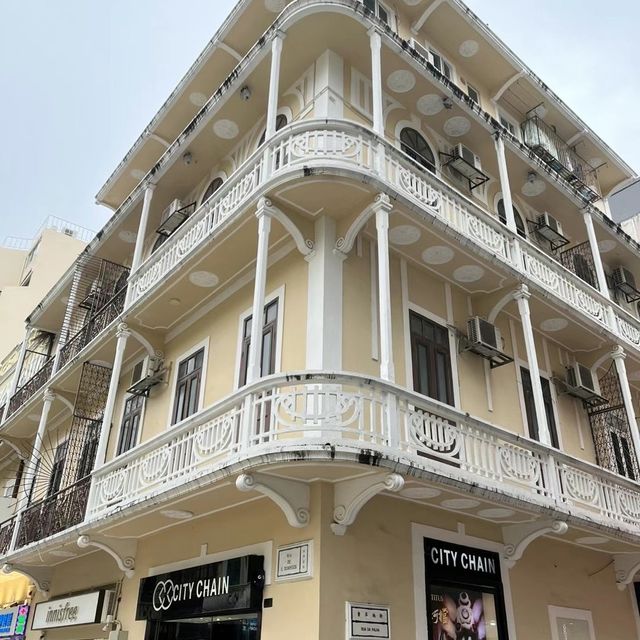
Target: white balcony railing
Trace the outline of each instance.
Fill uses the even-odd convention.
[[[132,276],[130,304],[134,304],[175,270],[180,263],[218,233],[222,226],[242,214],[245,207],[268,189],[272,180],[281,180],[289,172],[293,177],[301,170],[309,173],[320,168],[364,174],[388,191],[394,191],[414,205],[415,214],[461,235],[490,256],[525,276],[560,303],[587,316],[634,347],[640,350],[640,322],[620,309],[599,292],[527,240],[511,232],[494,217],[438,177],[412,162],[408,157],[364,127],[343,121],[302,121],[278,133],[265,150],[259,149],[219,191],[196,211]]]
[[[357,455],[364,450],[384,458],[492,492],[498,501],[501,495],[552,508],[599,524],[623,528],[636,533],[640,510],[640,486],[631,481],[465,414],[451,407],[383,381],[345,373],[302,373],[267,377],[191,417],[165,433],[106,464],[95,473],[86,521],[93,521],[151,499],[155,504],[165,495],[188,491],[188,483],[206,484],[206,476],[245,459],[266,461],[269,453],[329,456],[330,450]]]

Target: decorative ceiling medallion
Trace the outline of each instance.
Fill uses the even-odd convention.
[[[409,6],[416,6],[422,2],[422,0],[404,0],[404,3]]]
[[[442,111],[444,107],[442,96],[435,94],[428,94],[419,98],[417,102],[417,109],[422,115],[429,116],[435,115]]]
[[[587,161],[591,167],[595,169],[595,168],[599,167],[605,163],[605,161],[600,157],[594,157]]]
[[[40,419],[40,414],[32,413],[30,414],[28,414],[27,417],[31,420],[35,422],[38,422]]]
[[[464,265],[454,270],[453,277],[457,282],[466,283],[476,282],[484,276],[485,271],[482,267],[475,265]]]
[[[616,242],[610,239],[606,239],[598,242],[598,248],[601,253],[607,253],[613,250],[616,246]]]
[[[440,503],[442,507],[458,510],[470,509],[480,505],[480,502],[477,500],[465,498],[456,498],[454,499],[449,499],[445,500]]]
[[[437,497],[441,494],[441,491],[438,489],[427,487],[410,487],[401,491],[400,494],[405,497],[415,499],[425,499]]]
[[[119,239],[128,244],[135,244],[137,236],[137,233],[132,231],[126,230],[121,230],[118,234]]]
[[[488,508],[478,511],[477,514],[479,516],[491,519],[498,519],[510,517],[516,513],[513,510],[504,508]]]
[[[214,123],[213,128],[214,133],[220,138],[230,140],[236,138],[239,134],[239,127],[234,121],[226,119],[221,119]]]
[[[174,306],[179,306],[181,303],[181,299],[179,298],[174,297],[169,299],[169,305]]]
[[[605,544],[609,542],[609,538],[598,536],[586,536],[584,537],[576,538],[575,542],[579,544],[590,545],[598,545]]]
[[[471,39],[465,41],[461,43],[458,49],[461,56],[468,58],[475,56],[478,52],[479,48],[479,43],[476,41]]]
[[[140,180],[146,176],[145,172],[139,169],[132,169],[130,172],[131,177],[139,181]]]
[[[161,515],[171,519],[182,520],[190,519],[194,516],[193,512],[185,510],[173,509],[167,509],[160,511]]]
[[[201,107],[205,105],[208,100],[207,96],[200,92],[194,92],[189,95],[189,100],[194,106]]]
[[[421,256],[424,263],[431,265],[440,265],[445,264],[451,261],[455,255],[453,250],[449,247],[445,246],[437,245],[424,250]]]
[[[55,549],[50,551],[49,550],[49,554],[55,557],[66,558],[73,558],[78,556],[74,553],[63,549]]]
[[[546,332],[554,332],[559,331],[564,329],[569,325],[568,321],[564,318],[551,318],[543,321],[540,325],[540,329]]]
[[[546,189],[546,184],[543,180],[538,177],[533,178],[535,179],[530,179],[525,182],[521,189],[522,194],[528,197],[534,197],[539,195],[543,193]]]
[[[286,0],[265,0],[264,3],[266,9],[272,12],[277,13],[281,12],[285,7],[287,3]]]
[[[457,137],[464,135],[469,132],[471,125],[470,121],[466,117],[460,116],[455,116],[448,119],[445,123],[443,129],[448,136]]]
[[[419,228],[411,225],[400,225],[389,230],[389,240],[392,244],[399,245],[409,245],[418,241],[421,236],[421,232]]]
[[[188,277],[189,281],[193,284],[200,287],[205,288],[210,288],[214,287],[218,284],[219,280],[218,276],[216,274],[206,271],[196,271],[191,273]]]
[[[405,93],[411,90],[415,87],[416,81],[415,76],[410,71],[404,70],[397,70],[390,74],[387,79],[387,84],[388,88],[397,93]]]

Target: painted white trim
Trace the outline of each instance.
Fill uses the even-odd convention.
[[[171,417],[173,414],[175,402],[178,371],[181,363],[186,359],[204,347],[202,371],[198,402],[198,407],[196,413],[202,410],[204,403],[205,389],[207,377],[207,371],[209,354],[210,336],[208,336],[198,343],[192,346],[174,360],[175,365],[172,367],[171,378],[169,388],[172,394],[169,413],[167,417],[167,429],[178,426],[182,421],[171,425]]]
[[[558,399],[555,384],[553,381],[552,371],[549,354],[547,340],[543,335],[542,339],[543,355],[546,369],[549,374],[542,376],[546,378],[549,384],[552,403],[552,407],[556,428],[556,432],[560,451],[565,451],[563,443],[561,424],[559,417]]]
[[[551,629],[551,636],[552,640],[565,640],[558,635],[557,618],[561,617],[575,620],[584,621],[588,622],[589,632],[591,640],[596,640],[592,616],[592,612],[588,610],[562,607],[550,605],[548,607],[549,622]]]
[[[284,315],[285,289],[284,284],[265,296],[264,303],[264,307],[268,306],[271,302],[278,298],[278,314],[276,328],[276,336],[275,373],[280,373],[281,369]],[[234,374],[234,390],[240,389],[239,380],[243,337],[242,335],[244,322],[248,317],[252,315],[252,306],[249,306],[245,311],[240,314],[238,321],[236,360]]]
[[[412,114],[411,113],[410,119],[401,120],[396,123],[394,134],[395,145],[400,152],[406,155],[402,150],[401,145],[400,134],[404,128],[411,128],[415,130],[423,137],[430,149],[434,158],[435,174],[440,177],[442,168],[440,162],[439,152],[440,147],[433,142],[423,129],[422,126],[421,120]]]
[[[218,178],[222,180],[221,186],[228,180],[228,176],[226,172],[222,171],[213,172],[205,182],[205,186],[200,192],[200,194],[196,200],[199,203],[198,206],[202,206],[203,202],[203,198],[206,191],[212,182]]]
[[[517,389],[521,412],[522,428],[522,433],[528,437],[528,425],[526,417],[526,406],[524,400],[522,379],[520,369],[520,361],[517,340],[515,332],[515,321],[509,316],[509,328],[511,337],[512,349],[516,374]]]
[[[403,322],[403,338],[404,350],[405,372],[405,387],[408,389],[413,389],[413,371],[411,357],[410,322],[409,321],[409,291],[408,268],[407,262],[405,258],[401,258],[400,263],[401,291],[402,316]]]
[[[414,586],[414,603],[416,634],[416,640],[428,640],[428,628],[425,575],[426,569],[424,558],[424,538],[436,539],[498,553],[500,560],[500,567],[507,631],[511,640],[516,640],[515,627],[509,573],[504,563],[502,555],[504,545],[493,541],[466,535],[463,526],[456,532],[411,522],[413,580]]]
[[[371,359],[378,362],[380,358],[379,313],[378,290],[377,246],[375,239],[370,239],[369,245],[370,259],[370,288],[371,334]]]
[[[459,409],[461,408],[460,391],[460,380],[458,366],[457,342],[458,338],[454,323],[454,315],[452,293],[452,288],[450,282],[444,282],[444,290],[447,318],[447,324],[444,326],[447,328],[449,336],[449,343],[454,399],[454,406]]]
[[[199,566],[231,559],[248,555],[264,555],[265,582],[266,586],[272,583],[272,569],[273,541],[263,542],[214,553],[201,555],[184,560],[174,562],[150,567],[147,574],[150,577],[170,572]]]

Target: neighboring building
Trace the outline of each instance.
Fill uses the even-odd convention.
[[[2,473],[18,497],[16,515],[0,525],[4,571],[27,575],[36,588],[27,638],[78,639],[242,638],[553,639],[634,638],[640,629],[633,582],[640,565],[640,435],[636,419],[640,405],[639,249],[608,216],[608,196],[635,174],[459,0],[413,0],[391,6],[376,0],[242,0],[97,196],[116,213],[75,264],[29,316],[29,327],[54,334],[52,355],[37,378],[23,384],[18,370],[0,430],[14,457]]]

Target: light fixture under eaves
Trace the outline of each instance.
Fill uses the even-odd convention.
[[[193,156],[191,152],[187,150],[182,156],[182,160],[185,165],[191,165],[193,161]]]
[[[240,96],[243,101],[248,101],[251,97],[252,93],[250,88],[246,85],[240,88]]]
[[[445,108],[445,109],[450,110],[453,106],[453,104],[450,98],[449,97],[445,97],[442,99],[442,103]]]
[[[529,171],[527,175],[527,180],[521,189],[522,194],[529,197],[533,197],[539,195],[545,191],[546,185],[544,181],[539,177],[535,171]]]

